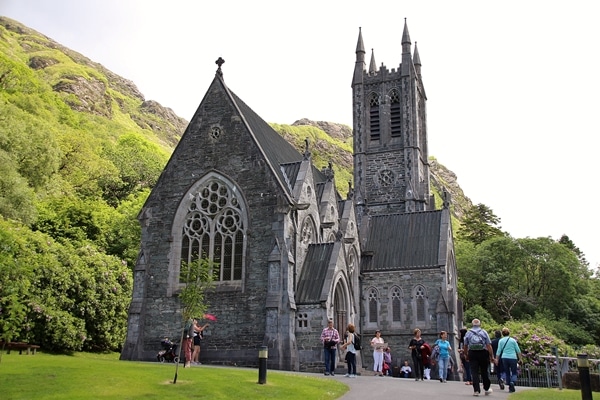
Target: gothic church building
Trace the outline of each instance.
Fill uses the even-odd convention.
[[[178,293],[184,285],[179,279],[180,265],[202,256],[218,263],[215,285],[207,296],[211,312],[219,318],[206,332],[200,355],[204,364],[257,366],[259,347],[268,346],[268,368],[298,371],[323,371],[323,350],[318,336],[330,317],[342,335],[348,323],[354,323],[366,343],[379,328],[399,361],[408,358],[408,346],[414,327],[420,327],[426,340],[433,341],[441,329],[450,332],[451,344],[459,328],[456,269],[448,198],[444,198],[438,210],[430,191],[427,142],[426,99],[418,50],[412,45],[405,21],[401,42],[401,63],[397,69],[376,66],[373,53],[368,66],[360,30],[352,79],[354,166],[354,184],[344,198],[337,192],[331,165],[318,170],[312,162],[309,142],[302,153],[293,148],[224,83],[221,58],[215,77],[138,217],[142,228],[140,253],[134,272],[134,291],[129,313],[127,337],[120,358],[126,360],[155,360],[162,337],[178,338],[183,324]],[[372,369],[372,352],[367,344],[357,365]]]

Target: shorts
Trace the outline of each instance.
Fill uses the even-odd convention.
[[[201,336],[197,335],[193,337],[193,342],[194,346],[200,346],[200,337]]]

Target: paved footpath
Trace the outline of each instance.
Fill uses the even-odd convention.
[[[437,398],[446,400],[473,399],[473,387],[458,381],[449,381],[446,383],[442,383],[438,380],[415,381],[414,379],[408,378],[379,377],[367,375],[359,376],[356,378],[348,378],[343,375],[337,374],[333,377],[323,377],[337,380],[346,384],[350,387],[350,391],[340,398],[340,400],[362,400],[376,398],[397,398],[406,396],[412,400],[429,400]],[[484,396],[483,389],[479,397],[491,400],[494,399],[509,399],[508,386],[503,392],[496,383],[491,385],[493,392],[488,396]],[[529,390],[534,388],[516,387],[517,392],[523,390]]]

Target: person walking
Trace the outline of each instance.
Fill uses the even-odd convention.
[[[479,319],[472,319],[472,327],[465,336],[464,340],[464,344],[466,359],[470,364],[473,383],[474,396],[479,396],[481,392],[480,375],[485,395],[490,395],[493,391],[491,388],[491,382],[489,376],[489,370],[490,362],[494,361],[493,351],[490,338],[487,332],[481,328],[481,323]]]
[[[327,377],[328,375],[335,376],[336,352],[337,346],[340,340],[339,332],[334,327],[333,320],[329,318],[328,322],[328,326],[323,329],[320,338],[324,349],[325,371],[324,373]]]
[[[498,364],[502,363],[507,382],[509,385],[509,392],[515,392],[515,386],[518,377],[517,372],[518,363],[519,363],[521,355],[521,351],[516,339],[510,337],[510,332],[508,328],[504,327],[502,330],[502,339],[499,340],[498,345],[498,349],[496,354],[495,363]]]
[[[505,388],[506,377],[503,371],[502,361],[500,360],[499,362],[495,362],[491,364],[490,368],[490,372],[496,375],[497,379],[500,390],[504,390]],[[491,343],[494,355],[496,355],[498,350],[498,344],[502,336],[500,330],[496,330],[494,333],[494,339],[492,339]]]
[[[384,376],[383,371],[383,357],[384,345],[385,341],[381,336],[381,331],[376,329],[375,335],[376,336],[372,338],[370,343],[373,348],[373,356],[374,362],[373,367],[374,375]]]
[[[421,329],[417,328],[413,330],[414,336],[411,340],[408,347],[411,351],[413,361],[415,376],[415,381],[423,381],[424,373],[424,368],[422,356],[422,348],[425,342],[421,335]]]
[[[466,359],[466,355],[464,349],[464,338],[467,332],[467,328],[462,328],[460,331],[459,349],[459,353],[462,371],[463,371],[463,380],[465,381],[465,385],[472,385],[472,380],[470,364]]]
[[[348,324],[347,329],[348,333],[345,341],[340,348],[347,350],[346,359],[348,367],[348,373],[344,376],[351,378],[356,378],[356,350],[354,345],[355,329],[354,324]]]
[[[435,345],[437,345],[439,350],[438,365],[439,379],[441,383],[446,383],[449,365],[450,352],[453,351],[447,338],[448,335],[446,331],[441,331],[439,335],[439,339],[436,340]]]

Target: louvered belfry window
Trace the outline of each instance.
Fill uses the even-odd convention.
[[[399,92],[395,89],[390,93],[390,110],[391,122],[390,120],[391,126],[391,137],[394,138],[401,137],[401,110]]]
[[[371,140],[375,141],[380,139],[380,113],[379,106],[380,102],[379,100],[379,96],[375,94],[372,94],[369,99],[370,135]]]
[[[215,279],[222,281],[242,280],[243,256],[245,249],[245,239],[246,228],[244,224],[243,211],[236,191],[224,182],[215,178],[211,178],[200,187],[189,204],[182,233],[181,262],[192,262],[201,257],[213,261],[218,269]]]

